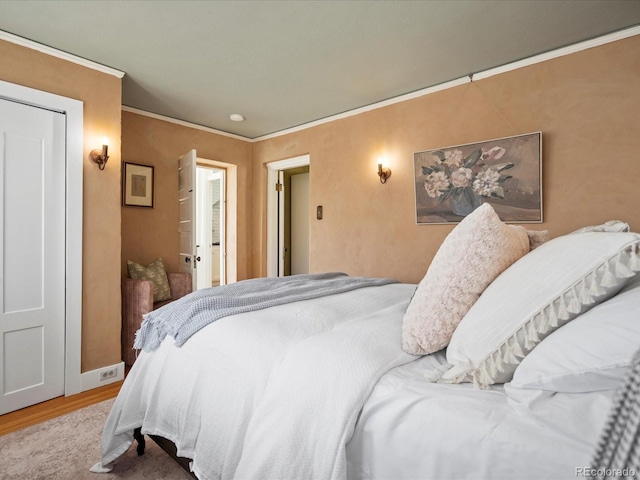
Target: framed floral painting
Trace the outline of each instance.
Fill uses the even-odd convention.
[[[484,203],[490,203],[503,221],[514,223],[542,223],[542,166],[541,159],[542,145],[541,132],[522,135],[418,152],[414,154],[416,218],[418,224],[437,224],[456,223]]]

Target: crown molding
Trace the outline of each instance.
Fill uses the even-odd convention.
[[[262,136],[253,138],[251,142],[256,142],[269,139],[296,132],[319,125],[388,106],[457,86],[467,83],[487,78],[531,65],[599,46],[640,34],[640,25],[629,28],[595,38],[572,45],[527,58],[498,67],[476,73],[438,85],[420,90],[339,114],[301,125]]]
[[[245,137],[180,120],[151,113],[131,107],[123,106],[123,111],[128,111],[188,127],[222,135],[253,143],[274,138],[303,130],[395,104],[427,95],[471,82],[487,78],[514,70],[575,53],[634,36],[640,34],[640,26],[635,26],[626,29],[534,56],[498,67],[475,73],[464,77],[372,104],[290,128],[254,138]]]
[[[535,64],[575,53],[640,34],[640,26],[636,26],[609,34],[547,52],[541,54],[477,73],[473,74],[474,81],[483,79]]]
[[[269,139],[303,130],[320,125],[342,119],[357,115],[398,103],[413,99],[464,84],[470,81],[469,77],[465,77],[420,90],[358,108],[307,123],[269,134],[253,138],[251,142],[255,142]]]
[[[126,73],[104,65],[54,48],[4,31],[0,30],[0,39],[12,43],[55,57],[95,70],[107,74],[112,75],[118,78],[123,78]]]
[[[242,136],[235,134],[193,123],[158,114],[138,109],[130,106],[122,105],[122,111],[124,111],[140,115],[175,124],[194,129],[229,137],[240,140],[251,142],[253,141],[251,138]]]

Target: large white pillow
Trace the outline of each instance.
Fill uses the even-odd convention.
[[[576,393],[617,389],[623,382],[629,371],[634,354],[640,347],[640,275],[637,276],[612,298],[590,310],[547,337],[528,355],[522,361],[515,371],[511,385],[520,388],[543,389],[557,392]]]
[[[544,337],[562,325],[614,295],[640,270],[640,234],[631,233],[590,232],[567,235],[548,241],[521,259],[505,271],[489,286],[460,323],[453,336],[447,350],[447,360],[451,368],[441,376],[440,381],[456,383],[472,381],[481,388],[491,384],[509,382],[518,364]]]
[[[507,225],[501,221],[490,204],[483,204],[460,222],[445,239],[436,254],[425,276],[420,283],[411,301],[403,320],[402,347],[407,353],[418,355],[430,354],[446,347],[457,325],[487,286],[505,269],[529,251],[529,241],[525,228]]]
[[[611,220],[602,224],[583,227],[571,233],[599,232],[629,232],[630,230],[628,223],[618,220]]]

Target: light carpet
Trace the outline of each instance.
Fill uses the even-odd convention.
[[[191,477],[147,436],[145,455],[138,457],[136,451],[136,442],[118,462],[110,473],[102,474],[90,473],[89,469],[100,460],[100,448],[101,432],[114,400],[112,399],[85,408],[57,418],[0,437],[0,480],[18,479],[23,480],[107,480],[119,478],[137,480],[163,479],[172,480],[191,479]]]

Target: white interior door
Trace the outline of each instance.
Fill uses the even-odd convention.
[[[179,181],[179,222],[178,229],[179,233],[180,261],[180,270],[183,272],[191,273],[193,289],[197,290],[197,277],[195,271],[197,261],[196,248],[196,155],[196,151],[192,150],[179,159],[178,169]]]
[[[53,398],[64,394],[65,366],[65,115],[56,112],[0,99],[0,235],[0,415],[5,413]]]

